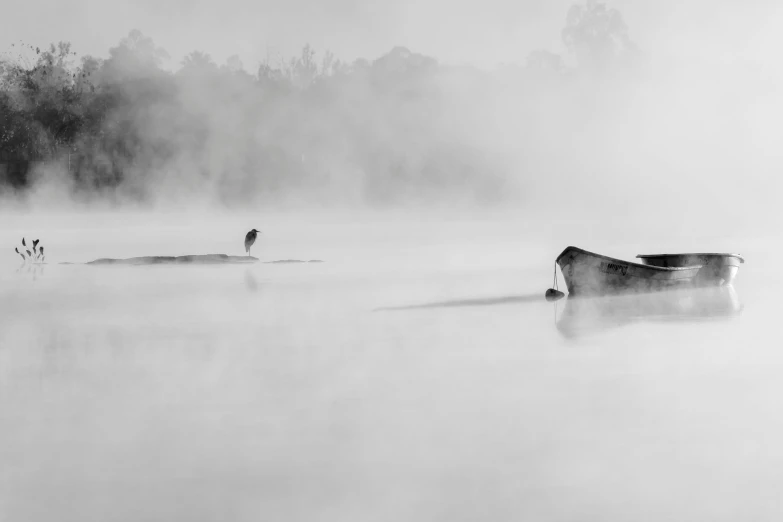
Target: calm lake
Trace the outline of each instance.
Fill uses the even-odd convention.
[[[0,521],[350,521],[778,520],[783,514],[780,489],[783,484],[783,366],[777,301],[781,284],[776,244],[768,238],[635,231],[630,225],[609,230],[584,222],[542,226],[519,217],[431,218],[400,215],[242,216],[95,214],[2,217],[0,242]],[[746,257],[732,290],[663,297],[546,302],[542,294],[551,285],[555,257],[569,244],[630,260],[637,254],[661,251],[732,251]],[[91,266],[78,264],[98,258],[221,253],[243,256],[243,235],[253,227],[263,231],[251,253],[263,262],[250,265]],[[46,245],[47,265],[29,270],[13,251],[24,235]],[[264,263],[282,260],[317,260],[321,263]]]

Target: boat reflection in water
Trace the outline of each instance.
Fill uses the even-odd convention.
[[[639,322],[692,322],[716,319],[728,319],[740,315],[744,307],[732,285],[714,287],[672,290],[647,293],[629,294],[599,297],[568,297],[565,301],[565,307],[557,322],[557,330],[566,337],[576,337]]]

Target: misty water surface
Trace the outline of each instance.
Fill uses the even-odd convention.
[[[712,313],[693,314],[692,298],[659,303],[608,301],[581,314],[568,300],[548,304],[542,294],[551,284],[554,259],[574,239],[574,227],[540,229],[521,219],[429,220],[410,217],[246,217],[165,216],[158,218],[74,216],[7,219],[0,229],[0,463],[0,519],[34,521],[249,520],[771,520],[779,517],[783,423],[779,402],[783,392],[776,311],[779,276],[773,272],[774,252],[764,238],[676,237],[621,242],[627,231],[593,237],[576,245],[624,257],[698,243],[699,247],[740,252],[746,257],[731,296]],[[241,256],[244,233],[254,226],[263,232],[252,253],[262,260],[319,259],[324,263],[217,266],[93,266],[56,264],[110,257],[223,253]],[[46,245],[49,264],[36,271],[20,270],[13,249],[26,229]],[[578,322],[563,323],[564,313],[577,314]]]

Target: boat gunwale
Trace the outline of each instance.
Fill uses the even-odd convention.
[[[704,265],[691,265],[684,267],[661,267],[653,265],[647,265],[630,261],[626,261],[621,259],[595,253],[573,246],[568,246],[563,251],[556,259],[555,262],[559,265],[559,261],[567,252],[572,250],[595,257],[614,262],[618,262],[643,269],[648,269],[659,273],[663,272],[668,273],[687,270],[700,270]]]
[[[675,254],[640,254],[636,255],[636,258],[646,259],[647,258],[659,258],[681,256],[708,256],[727,257],[731,257],[739,259],[741,264],[744,264],[744,259],[741,255],[737,254],[729,253],[679,253]]]

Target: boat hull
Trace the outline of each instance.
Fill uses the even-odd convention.
[[[682,253],[680,254],[669,254],[637,255],[643,264],[651,266],[666,267],[683,267],[701,265],[702,269],[698,276],[698,281],[703,284],[721,286],[731,284],[737,275],[740,264],[744,263],[744,259],[740,256],[735,254],[707,253]]]
[[[564,277],[570,295],[599,295],[628,292],[648,292],[693,286],[702,267],[701,265],[682,267],[661,267],[630,262],[593,253],[570,245],[558,257],[556,261]]]

